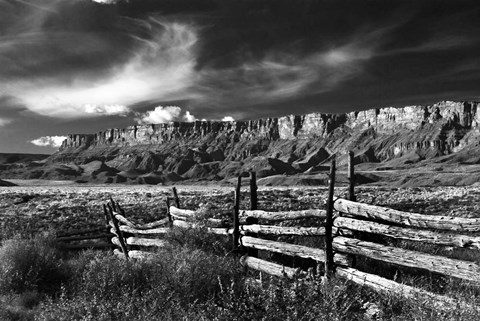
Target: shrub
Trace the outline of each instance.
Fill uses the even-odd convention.
[[[238,263],[234,261],[231,257],[223,257],[207,253],[197,249],[187,248],[172,248],[171,250],[161,251],[158,259],[156,263],[161,273],[156,275],[161,277],[156,281],[170,293],[175,293],[177,298],[186,303],[190,303],[196,301],[204,302],[218,294],[222,286],[229,284],[233,281],[239,283],[242,277],[242,270]]]
[[[82,253],[78,258],[70,262],[71,269],[75,274],[59,299],[49,299],[39,308],[37,320],[147,320],[158,319],[167,320],[190,319],[202,319],[205,309],[217,299],[224,288],[238,288],[231,283],[241,286],[242,270],[232,258],[218,256],[194,249],[175,247],[158,250],[158,258],[144,261],[125,261],[104,253],[94,255],[89,252]]]
[[[46,293],[52,293],[59,289],[61,283],[65,281],[67,277],[63,262],[58,251],[52,246],[51,240],[47,237],[37,237],[29,240],[13,239],[5,241],[0,248],[0,292],[6,293],[10,292],[19,293],[30,290],[34,290]]]
[[[222,298],[218,305],[209,311],[211,318],[222,319],[247,320],[359,320],[361,304],[361,292],[355,290],[344,282],[338,281],[332,282],[326,287],[318,280],[299,280],[295,281],[271,279],[271,281],[260,286],[250,283],[245,285],[240,292],[229,289],[222,292]]]
[[[73,276],[68,287],[77,295],[82,295],[86,297],[96,297],[107,300],[112,300],[125,295],[141,294],[144,291],[148,291],[152,285],[153,271],[153,266],[146,261],[125,261],[111,254],[97,253],[92,256],[91,252],[86,252],[85,254],[81,254],[79,258],[71,261],[70,266]],[[90,262],[86,262],[85,257],[89,258]]]

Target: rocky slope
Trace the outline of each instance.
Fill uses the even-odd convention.
[[[451,163],[455,162],[476,163],[480,161],[480,113],[478,102],[459,102],[443,101],[430,106],[412,106],[401,108],[381,108],[343,114],[326,114],[316,113],[255,120],[230,122],[198,121],[191,123],[176,122],[164,124],[131,126],[124,129],[111,129],[94,134],[80,134],[70,135],[59,151],[49,158],[46,165],[24,174],[30,178],[59,178],[74,177],[81,180],[95,180],[103,182],[130,182],[155,184],[188,179],[222,180],[230,178],[242,172],[253,170],[261,177],[283,174],[310,174],[322,171],[332,155],[337,155],[340,165],[345,164],[345,156],[348,150],[354,150],[356,163],[375,163],[372,168],[400,168],[414,164],[427,164],[436,162]]]

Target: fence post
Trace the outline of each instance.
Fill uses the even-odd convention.
[[[128,260],[129,258],[127,246],[126,246],[122,231],[120,229],[118,223],[118,221],[115,216],[112,206],[111,205],[107,203],[111,220],[114,226],[115,231],[118,237],[122,251],[124,254],[126,259]]]
[[[233,248],[236,253],[238,253],[240,234],[240,226],[239,217],[240,203],[241,181],[241,175],[239,175],[237,181],[235,192],[234,208],[233,215]]]
[[[103,205],[104,215],[106,225],[109,231],[110,226],[109,224],[109,220],[110,220],[108,212],[107,207],[104,203]]]
[[[257,210],[258,208],[257,184],[256,183],[256,174],[257,173],[252,170],[250,173],[250,209],[253,210]],[[245,224],[248,225],[258,224],[258,218],[254,217],[247,217],[246,220]],[[248,248],[247,251],[247,255],[253,257],[258,257],[258,249]],[[256,237],[259,235],[256,233],[245,233],[246,236]]]
[[[172,187],[172,191],[174,196],[175,204],[177,208],[180,208],[180,204],[178,195],[176,187]]]
[[[169,220],[170,223],[174,222],[173,221],[170,211],[170,198],[167,196],[165,200],[167,209],[167,216]]]
[[[327,209],[325,227],[325,276],[327,280],[333,276],[334,270],[334,263],[333,258],[334,256],[332,243],[333,241],[332,229],[333,223],[333,206],[334,190],[335,180],[336,164],[335,155],[332,161],[330,170],[329,181],[329,191],[327,203]]]
[[[258,204],[257,190],[256,177],[256,173],[255,171],[251,171],[250,174],[250,196],[251,204],[250,209],[253,210],[257,210]]]
[[[354,155],[353,151],[349,151],[348,168],[349,189],[349,200],[352,201],[356,201],[355,190],[354,192],[355,183],[355,179],[354,160]]]
[[[112,197],[110,195],[110,200],[112,208],[114,212],[117,212],[116,204]]]

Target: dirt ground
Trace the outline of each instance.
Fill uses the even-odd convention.
[[[16,231],[26,231],[32,233],[51,230],[64,231],[100,226],[105,223],[102,206],[111,197],[122,205],[126,212],[126,216],[140,223],[152,221],[166,216],[166,197],[171,195],[171,187],[139,185],[76,185],[65,182],[46,182],[42,186],[40,181],[28,185],[8,187],[0,187],[0,224],[1,238],[14,235]],[[394,188],[374,186],[362,186],[355,189],[359,201],[412,212],[463,217],[480,217],[480,190],[479,186]],[[270,210],[289,210],[315,208],[323,208],[327,195],[327,187],[259,187],[259,209]],[[205,208],[211,216],[230,215],[233,208],[234,187],[209,185],[197,186],[177,185],[181,207],[191,209]],[[248,185],[242,188],[242,208],[247,209],[250,201]],[[345,197],[346,186],[336,187],[335,195],[339,197]]]

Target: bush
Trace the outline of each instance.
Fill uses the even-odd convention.
[[[206,307],[220,297],[223,288],[232,288],[232,282],[241,286],[242,270],[232,258],[218,256],[194,249],[177,247],[171,247],[157,251],[157,259],[127,262],[112,255],[105,255],[105,253],[93,254],[89,252],[82,253],[78,258],[70,262],[71,269],[75,275],[58,299],[50,299],[41,306],[38,312],[37,320],[111,320],[194,319],[200,319]]]
[[[106,300],[114,300],[119,297],[127,295],[141,295],[143,291],[148,291],[152,286],[154,274],[154,267],[147,261],[126,261],[111,254],[97,253],[92,256],[91,252],[86,252],[78,258],[69,263],[73,275],[68,286],[74,295],[79,295],[87,297],[97,297]],[[86,258],[91,260],[86,262]]]
[[[169,251],[162,251],[156,264],[160,267],[161,273],[161,279],[156,281],[170,293],[175,293],[177,299],[187,304],[196,301],[204,302],[219,293],[222,287],[233,282],[239,283],[242,278],[242,270],[239,264],[230,257],[223,257],[207,253],[197,249],[186,248],[179,248]]]
[[[65,268],[59,252],[51,245],[52,243],[48,237],[37,237],[29,240],[13,239],[5,241],[0,248],[0,292],[5,293],[11,292],[16,293],[21,293],[25,291],[37,291],[45,293],[53,293],[59,289],[61,284],[66,281],[67,277]]]

